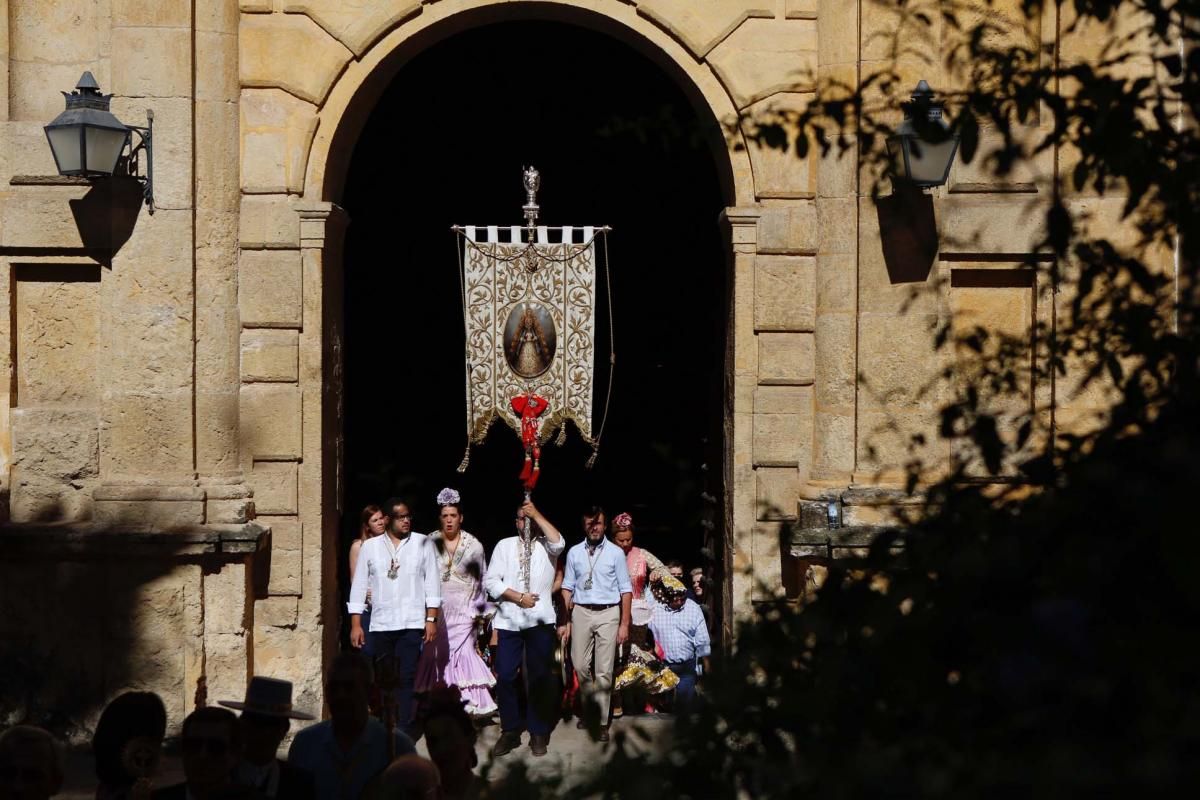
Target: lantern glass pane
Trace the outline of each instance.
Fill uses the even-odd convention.
[[[887,147],[891,164],[891,174],[903,178],[907,178],[907,170],[903,150],[903,140],[901,136],[892,136],[887,141]]]
[[[943,182],[951,159],[954,153],[956,143],[952,137],[942,142],[934,143],[918,140],[914,138],[910,142],[909,162],[911,171],[910,179],[919,184],[939,184]]]
[[[85,150],[86,154],[86,167],[89,173],[110,175],[114,172],[118,160],[130,135],[127,130],[122,130],[89,126],[85,128],[86,136]]]
[[[80,139],[82,134],[80,126],[70,126],[46,129],[47,135],[61,175],[67,175],[76,174],[82,171]]]

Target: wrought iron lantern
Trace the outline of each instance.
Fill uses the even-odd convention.
[[[920,80],[911,97],[911,101],[903,104],[904,119],[894,135],[890,136],[887,141],[894,177],[922,189],[943,185],[947,180],[959,143],[959,135],[951,130],[942,117],[944,104],[934,99],[934,94],[925,80]]]
[[[143,184],[143,196],[151,214],[154,210],[152,185],[153,179],[152,138],[153,112],[147,111],[148,127],[130,126],[121,122],[109,111],[111,96],[102,94],[91,72],[84,72],[73,92],[65,93],[66,109],[44,128],[60,175],[93,179],[124,175],[135,178]],[[143,152],[146,160],[145,178],[140,173],[139,162]],[[134,133],[139,137],[136,145],[131,141]]]

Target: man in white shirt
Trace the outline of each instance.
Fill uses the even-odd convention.
[[[437,630],[437,616],[442,602],[440,573],[435,550],[427,536],[412,532],[412,517],[407,503],[395,498],[387,503],[385,511],[390,516],[385,534],[367,540],[362,544],[351,588],[348,606],[351,622],[351,645],[362,648],[369,634],[372,638],[372,649],[377,659],[393,657],[397,686],[394,699],[398,728],[410,731],[413,713],[412,698],[416,668],[423,643],[433,641]],[[368,591],[371,597],[370,632],[364,631],[361,622]]]
[[[484,589],[499,604],[493,622],[498,638],[496,660],[498,676],[497,693],[502,733],[492,751],[494,756],[505,755],[521,744],[521,731],[528,726],[532,755],[546,755],[557,704],[557,687],[552,667],[556,635],[556,613],[551,598],[557,558],[566,545],[559,532],[528,499],[517,513],[516,524],[518,535],[501,540],[495,547],[484,581]],[[517,676],[523,662],[525,667],[527,708],[524,714],[519,703]]]

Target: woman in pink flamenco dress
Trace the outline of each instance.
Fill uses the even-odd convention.
[[[461,528],[462,518],[459,493],[451,489],[443,489],[437,496],[440,513],[440,530],[432,535],[441,568],[442,602],[437,634],[433,642],[425,644],[418,664],[414,690],[419,693],[426,693],[439,686],[453,686],[459,690],[468,713],[477,716],[489,716],[498,709],[490,691],[496,680],[476,648],[476,620],[487,616],[492,610],[482,589],[482,579],[486,569],[485,552],[479,540]]]

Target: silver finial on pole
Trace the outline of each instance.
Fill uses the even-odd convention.
[[[530,241],[534,241],[534,235],[539,208],[536,198],[541,183],[540,174],[535,167],[529,166],[524,169],[523,178],[524,187],[526,191],[526,202],[523,209],[527,229],[529,233]]]

